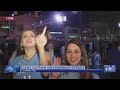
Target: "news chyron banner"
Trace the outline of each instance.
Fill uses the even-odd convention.
[[[42,65],[38,66],[30,65],[16,66],[18,65],[14,66],[6,65],[4,73],[5,71],[5,73],[20,72],[116,72],[116,65],[104,65],[103,68],[97,69],[90,69],[92,68],[89,69],[84,66],[40,66]]]

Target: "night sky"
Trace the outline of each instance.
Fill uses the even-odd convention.
[[[11,13],[12,15],[14,11],[0,11],[0,16],[11,16]],[[20,15],[31,12],[33,13],[33,11],[18,11],[18,15]]]
[[[0,16],[8,16],[12,14],[14,12],[12,11],[0,11]]]
[[[87,20],[100,21],[106,21],[110,22],[111,20],[111,22],[116,21],[114,22],[119,21],[120,21],[120,11],[82,11],[82,14],[77,13],[79,14],[73,14],[72,11],[59,11],[63,13],[67,16],[67,21],[70,21],[65,23],[69,23],[69,25],[75,26],[76,24],[76,26],[80,25],[80,23],[86,24],[86,22],[90,22]],[[42,18],[43,20],[51,18],[55,13],[55,11],[42,11]],[[10,15],[14,12],[12,11],[0,11],[0,16],[12,16]],[[18,11],[18,15],[20,15],[31,12],[32,13],[34,13],[34,11]]]

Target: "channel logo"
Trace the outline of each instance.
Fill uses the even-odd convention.
[[[116,65],[104,65],[104,72],[116,72]]]
[[[14,66],[6,65],[5,68],[5,73],[6,73],[19,72],[20,71],[20,67],[18,66]]]

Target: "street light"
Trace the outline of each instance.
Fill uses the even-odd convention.
[[[120,30],[118,32],[118,36],[120,36]],[[118,26],[120,28],[120,23],[119,21]]]
[[[118,27],[120,27],[120,21],[118,24]]]
[[[59,31],[59,27],[61,23],[62,25],[64,21],[65,22],[67,20],[66,16],[60,15],[61,14],[56,14],[55,17],[56,22],[57,20],[58,26],[58,33]]]
[[[66,16],[63,16],[59,14],[57,14],[56,13],[55,18],[58,23],[62,23],[62,22],[67,20]]]

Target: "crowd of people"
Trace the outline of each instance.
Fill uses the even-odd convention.
[[[16,42],[11,43],[7,42],[2,43],[0,47],[0,71],[3,72],[4,72],[5,65],[58,65],[56,66],[65,65],[76,66],[83,65],[87,67],[85,68],[99,69],[105,64],[116,65],[116,72],[107,74],[107,75],[103,73],[102,74],[97,72],[41,72],[43,73],[37,72],[21,72],[12,73],[11,79],[103,79],[110,78],[108,79],[120,78],[120,52],[120,44],[119,40],[115,41],[111,41],[97,40],[92,38],[85,42],[82,41],[78,39],[70,39],[61,41],[53,40],[53,38],[52,36],[47,29],[47,27],[45,27],[44,30],[43,30],[38,33],[31,29],[25,29],[21,34],[19,38],[19,43],[14,43]]]

